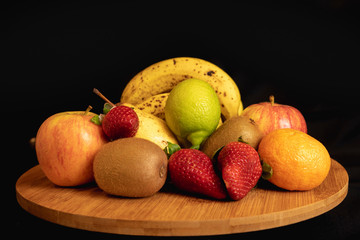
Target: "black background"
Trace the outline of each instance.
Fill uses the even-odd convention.
[[[2,55],[2,126],[5,133],[2,164],[3,186],[5,190],[6,205],[3,210],[12,233],[19,236],[25,234],[42,238],[54,236],[64,237],[75,236],[93,238],[139,238],[89,232],[64,227],[41,220],[27,213],[17,204],[15,196],[15,183],[19,176],[37,163],[34,150],[29,147],[28,140],[36,135],[37,129],[45,119],[54,113],[73,110],[85,110],[90,103],[96,112],[100,112],[103,102],[91,92],[94,87],[99,88],[112,101],[117,102],[126,83],[138,72],[155,62],[172,57],[187,56],[202,58],[219,65],[236,81],[240,89],[244,106],[267,100],[270,94],[274,94],[276,102],[294,106],[302,112],[308,124],[308,133],[322,142],[327,148],[331,156],[345,167],[350,177],[349,192],[345,200],[332,211],[310,220],[289,226],[259,232],[221,236],[226,239],[250,238],[271,236],[310,237],[321,239],[349,239],[359,235],[360,227],[359,197],[360,193],[360,120],[358,95],[360,75],[359,71],[360,41],[359,35],[360,25],[359,2],[348,0],[319,0],[315,1],[250,1],[243,2],[216,1],[199,2],[189,1],[147,2],[137,1],[114,3],[73,2],[69,3],[39,3],[33,2],[9,4],[1,8]],[[7,178],[9,168],[11,172],[11,179]],[[215,237],[203,237],[202,239],[215,239]]]

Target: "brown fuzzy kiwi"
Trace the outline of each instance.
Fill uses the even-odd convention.
[[[247,143],[256,149],[259,143],[263,136],[262,132],[259,129],[256,123],[251,119],[247,117],[243,116],[237,116],[233,117],[226,121],[205,141],[200,150],[202,151],[211,158],[212,158],[217,151],[222,147],[228,143],[235,141],[238,141],[240,137],[242,141]]]
[[[147,140],[134,137],[132,138],[124,138],[105,144],[99,151],[95,157],[93,165],[95,181],[101,189],[106,192],[113,195],[128,197],[145,197],[153,195],[160,190],[165,183],[167,175],[167,166],[168,160],[164,151],[157,145]]]

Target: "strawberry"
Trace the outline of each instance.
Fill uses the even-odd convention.
[[[260,161],[259,156],[257,152],[254,148],[247,144],[242,142],[231,142],[223,147],[219,154],[217,159],[218,163],[218,167],[222,175],[222,177],[229,195],[231,199],[235,200],[239,200],[246,196],[249,191],[255,186],[259,179],[262,173],[262,167]]]
[[[200,151],[195,149],[181,149],[170,156],[168,166],[170,178],[173,184],[180,189],[188,192],[197,193],[208,196],[218,199],[222,199],[226,198],[226,191],[220,178],[216,175],[213,164],[211,160],[207,155]]]
[[[125,106],[116,106],[107,113],[102,121],[102,127],[104,132],[110,139],[114,140],[120,138],[130,137],[134,137],[139,127],[139,119],[136,113],[132,108]]]

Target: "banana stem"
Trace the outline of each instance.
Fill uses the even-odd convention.
[[[93,91],[93,92],[101,98],[106,102],[113,106],[113,107],[117,106],[114,104],[101,93],[98,89],[94,88]]]

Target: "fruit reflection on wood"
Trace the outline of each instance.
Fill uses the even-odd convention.
[[[58,113],[43,122],[37,133],[35,147],[40,166],[50,181],[59,186],[74,186],[84,184],[95,180],[100,188],[111,195],[130,197],[146,197],[154,194],[161,189],[166,182],[175,186],[182,191],[189,192],[200,197],[239,200],[245,197],[257,183],[261,176],[275,185],[288,190],[309,190],[321,184],[328,174],[331,162],[329,154],[322,144],[307,134],[306,122],[300,111],[291,106],[276,104],[272,95],[269,103],[254,104],[243,110],[239,89],[233,79],[219,67],[202,59],[187,57],[179,57],[165,60],[154,64],[141,71],[128,82],[121,96],[119,103],[113,104],[97,90],[94,92],[106,101],[103,111],[99,116],[88,111]],[[305,187],[299,187],[296,183],[297,179],[287,176],[298,176],[310,183]],[[277,129],[286,129],[286,134],[279,134]],[[318,156],[313,159],[308,156]]]

